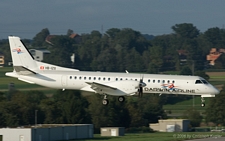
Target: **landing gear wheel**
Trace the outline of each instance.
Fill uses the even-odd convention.
[[[119,96],[118,99],[119,102],[124,102],[125,101],[125,97],[123,96]]]
[[[200,105],[203,107],[205,107],[205,102],[204,104],[205,101],[203,96],[201,99],[202,104]]]
[[[201,106],[204,107],[205,107],[205,103],[202,103]]]
[[[107,99],[103,99],[102,102],[103,105],[108,105],[109,101]]]

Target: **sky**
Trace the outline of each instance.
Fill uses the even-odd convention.
[[[205,32],[207,29],[215,27],[223,28],[225,25],[225,0],[0,0],[0,39],[6,39],[10,35],[18,36],[23,39],[31,39],[44,28],[48,28],[51,35],[65,35],[70,28],[75,33],[81,34],[85,33],[90,34],[94,29],[104,33],[111,28],[132,28],[133,30],[141,32],[142,34],[157,35],[169,34],[173,33],[171,27],[176,24],[187,23],[191,23],[195,26],[202,32]]]

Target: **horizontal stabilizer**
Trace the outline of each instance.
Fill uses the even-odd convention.
[[[37,73],[25,67],[21,66],[14,66],[14,71],[15,69],[16,73],[24,75],[35,74]]]
[[[19,78],[17,79],[31,84],[36,84],[33,82],[25,79]]]

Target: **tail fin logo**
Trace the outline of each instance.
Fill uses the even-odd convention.
[[[15,48],[17,49],[13,49],[12,52],[17,52],[17,54],[19,54],[23,53],[20,48]]]

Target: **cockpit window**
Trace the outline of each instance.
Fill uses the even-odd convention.
[[[208,84],[209,83],[205,80],[201,80],[204,84]]]
[[[200,80],[196,80],[195,84],[202,84],[202,81]]]

